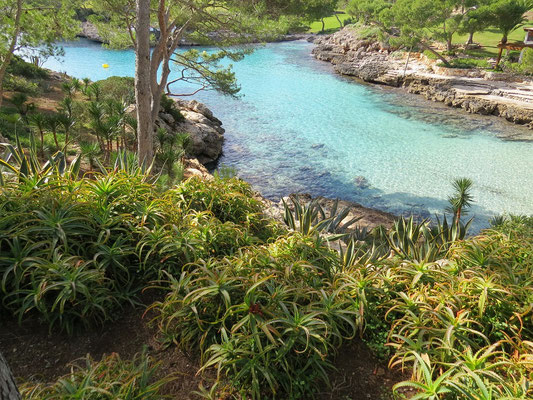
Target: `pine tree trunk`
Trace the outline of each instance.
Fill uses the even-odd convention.
[[[343,28],[343,24],[338,15],[336,11],[335,14],[335,16],[337,20],[339,23],[341,29]]]
[[[20,400],[21,398],[20,394],[17,388],[15,380],[9,367],[1,352],[0,354],[0,400]]]
[[[138,159],[141,164],[150,165],[152,162],[154,153],[153,146],[152,94],[151,92],[150,75],[151,66],[150,57],[150,0],[136,0],[137,23],[136,26],[136,44],[135,48],[136,54],[135,85],[136,108],[138,125],[137,129],[138,145]]]

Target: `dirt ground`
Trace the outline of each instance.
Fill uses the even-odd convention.
[[[193,355],[184,353],[175,347],[163,349],[157,341],[157,329],[148,325],[150,315],[144,316],[144,307],[125,309],[121,318],[99,330],[88,331],[70,337],[65,334],[50,334],[47,327],[30,320],[18,326],[17,321],[9,319],[0,322],[0,349],[6,358],[19,382],[50,382],[68,373],[72,362],[89,355],[98,361],[104,354],[117,353],[124,359],[129,359],[147,347],[149,354],[161,363],[160,371],[162,375],[172,374],[176,376],[175,380],[165,387],[165,393],[176,399],[197,399],[191,392],[198,390],[200,383],[209,388],[215,376],[214,371],[198,377],[199,360]],[[316,396],[320,400],[362,400],[367,399],[382,400],[391,398],[391,389],[394,384],[406,378],[399,373],[391,371],[382,363],[376,360],[363,344],[355,341],[341,349],[335,363],[336,371],[331,374],[331,388],[326,388]]]

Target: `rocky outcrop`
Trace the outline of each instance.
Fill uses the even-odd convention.
[[[205,105],[194,100],[189,101],[181,100],[176,100],[176,104],[184,118],[184,121],[176,121],[172,115],[161,112],[160,117],[156,122],[156,126],[167,129],[168,132],[184,133],[188,133],[191,140],[191,147],[188,155],[198,159],[200,163],[207,164],[216,161],[222,153],[222,148],[224,140],[222,124]]]
[[[225,131],[222,127],[222,122],[213,115],[212,111],[208,109],[205,105],[194,100],[189,101],[181,100],[175,100],[176,105],[184,119],[177,120],[170,114],[160,111],[159,117],[155,122],[156,128],[162,128],[171,133],[186,133],[190,136],[191,145],[187,152],[187,157],[197,159],[201,164],[205,165],[216,161],[222,153]],[[129,114],[135,117],[135,105],[130,105],[126,111]]]
[[[193,158],[187,158],[183,161],[184,169],[184,173],[183,177],[186,179],[193,177],[200,177],[200,178],[208,181],[214,179],[213,176],[209,172],[204,165],[200,163],[197,159]]]
[[[343,75],[353,76],[368,82],[385,83],[395,85],[397,79],[390,79],[389,75],[391,71],[398,70],[401,66],[401,60],[390,57],[390,49],[373,40],[360,38],[355,30],[346,28],[334,34],[318,38],[315,41],[316,46],[313,50],[314,56],[319,60],[331,62],[334,66],[336,72]]]
[[[100,35],[96,26],[90,22],[86,21],[81,23],[81,32],[77,35],[80,37],[86,38],[93,41],[100,43],[105,43],[105,41]]]
[[[348,27],[334,34],[317,39],[313,54],[317,59],[331,62],[336,72],[343,75],[352,76],[367,82],[405,88],[408,92],[421,95],[429,100],[442,102],[449,106],[459,108],[471,113],[500,116],[511,122],[533,128],[533,82],[512,76],[475,69],[453,69],[440,67],[436,61],[430,60],[420,54],[411,54],[408,63],[405,53],[398,53],[374,40],[361,39],[355,30]]]

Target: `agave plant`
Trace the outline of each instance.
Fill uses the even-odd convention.
[[[350,211],[349,206],[337,213],[339,201],[336,200],[327,217],[324,209],[316,199],[307,204],[302,205],[296,197],[290,197],[294,208],[293,212],[283,198],[282,201],[285,209],[284,220],[291,230],[300,232],[304,235],[315,235],[320,233],[327,234],[337,233],[336,235],[328,236],[328,240],[336,240],[349,236],[344,231],[363,217],[353,217],[348,221],[343,223]]]
[[[2,145],[6,148],[3,159],[0,159],[0,186],[5,186],[5,180],[3,174],[3,170],[7,170],[21,182],[31,179],[36,187],[45,182],[52,176],[67,176],[77,178],[80,170],[81,160],[79,155],[67,166],[66,155],[62,152],[58,152],[54,155],[42,166],[37,156],[37,152],[35,142],[30,136],[30,147],[26,153],[21,146],[20,137],[16,136],[16,146],[7,143]]]

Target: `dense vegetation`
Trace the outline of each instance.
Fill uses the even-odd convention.
[[[526,218],[499,219],[494,227],[471,239],[463,239],[465,226],[459,221],[469,202],[467,181],[457,183],[457,196],[450,198],[454,219],[431,228],[401,218],[391,230],[355,231],[340,254],[330,248],[330,241],[339,238],[326,233],[340,226],[339,219],[328,217],[316,204],[287,206],[286,220],[294,229],[288,230],[263,216],[261,206],[246,183],[233,178],[208,181],[193,178],[167,190],[159,189],[131,158],[121,157],[113,169],[78,179],[79,160],[66,167],[59,154],[46,169],[33,168],[32,160],[19,151],[12,161],[12,175],[5,174],[0,196],[0,275],[2,279],[2,312],[23,320],[36,317],[55,331],[63,329],[70,332],[107,323],[117,317],[120,309],[135,303],[141,290],[151,286],[161,299],[152,305],[162,342],[201,353],[203,369],[218,369],[220,384],[211,390],[246,398],[309,398],[321,386],[328,383],[335,354],[345,342],[362,337],[380,357],[389,358],[391,367],[411,370],[413,379],[397,385],[398,390],[409,384],[417,389],[419,398],[436,399],[459,398],[483,399],[506,398],[530,398],[532,373],[533,219]],[[112,358],[87,364],[86,370],[50,387],[41,385],[25,389],[27,398],[80,398],[91,398],[89,393],[106,392],[108,399],[128,390],[133,374],[148,377],[136,379],[135,390],[152,394],[134,398],[155,398],[165,381],[149,380],[153,364],[146,356],[131,363]],[[94,382],[95,373],[108,378]]]
[[[200,388],[197,395],[206,398],[296,399],[313,397],[330,380],[336,355],[349,341],[364,340],[377,356],[412,376],[395,386],[395,396],[404,397],[406,387],[414,388],[411,399],[529,399],[533,393],[533,217],[498,218],[491,228],[470,239],[466,235],[469,223],[461,222],[470,203],[468,179],[455,182],[456,195],[450,198],[451,222],[445,216],[437,224],[400,218],[391,229],[357,229],[346,235],[343,211],[329,215],[317,204],[286,204],[285,226],[263,215],[263,206],[246,183],[234,178],[192,179],[162,186],[157,178],[179,164],[188,138],[159,130],[155,136],[157,147],[154,169],[141,167],[129,150],[136,149],[136,121],[125,111],[134,98],[130,79],[112,78],[103,82],[68,80],[62,84],[63,95],[56,109],[39,113],[28,97],[45,91],[46,72],[15,57],[6,64],[6,88],[20,93],[11,96],[0,117],[0,132],[14,143],[1,145],[5,153],[0,164],[0,317],[38,321],[52,332],[64,331],[70,334],[112,323],[125,307],[138,306],[141,292],[150,291],[157,300],[150,307],[162,343],[200,354],[202,371],[215,369],[218,378],[210,389]],[[27,399],[162,399],[166,383],[177,377],[162,377],[155,359],[144,353],[130,361],[113,354],[98,361],[89,359],[56,383],[24,384],[23,393]],[[428,40],[443,40],[450,44],[454,33],[473,28],[473,12],[465,2],[399,1],[353,1],[351,7],[382,33],[400,30],[395,36],[402,46],[425,45]],[[302,7],[316,19],[332,10],[337,2],[293,2],[291,11]],[[179,112],[165,96],[158,105],[179,119]],[[283,16],[283,1],[257,2],[271,7]],[[479,6],[496,7],[493,3],[487,1]]]

